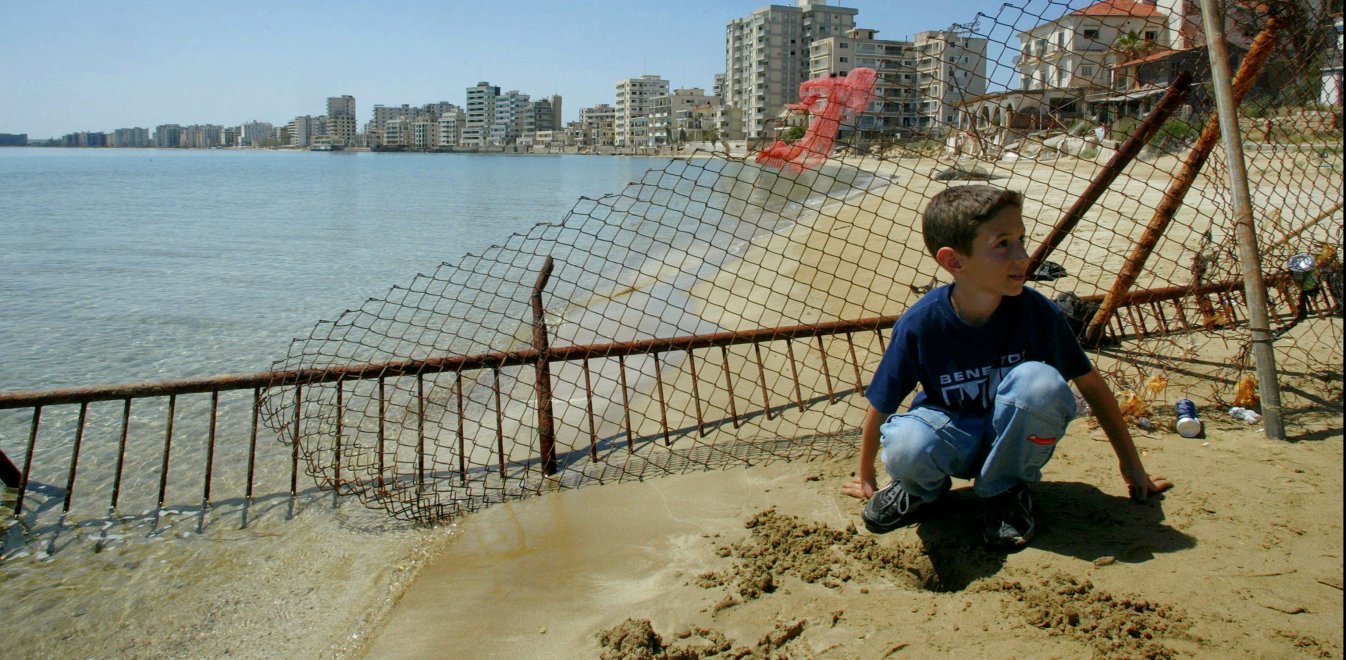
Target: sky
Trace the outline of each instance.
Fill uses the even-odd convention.
[[[580,108],[612,102],[617,80],[656,73],[677,87],[711,88],[714,75],[724,71],[724,25],[769,4],[794,4],[793,0],[576,0],[492,0],[488,2],[385,0],[376,3],[242,0],[226,3],[135,0],[116,2],[86,0],[0,0],[5,26],[0,42],[0,133],[26,133],[34,140],[70,133],[173,123],[235,125],[255,120],[281,125],[300,115],[324,113],[327,96],[354,95],[361,129],[376,105],[418,105],[441,101],[463,105],[466,88],[483,81],[538,98],[561,94],[564,121],[576,120]],[[921,31],[974,21],[979,11],[994,15],[1003,11],[1000,2],[965,0],[831,0],[830,4],[858,9],[857,26],[879,30],[879,38],[902,39]]]

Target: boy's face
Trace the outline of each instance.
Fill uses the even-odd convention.
[[[1022,292],[1030,259],[1025,247],[1025,229],[1019,209],[1011,206],[1002,209],[991,219],[981,224],[972,245],[971,255],[956,253],[956,267],[950,269],[954,274],[959,287],[966,287],[981,293],[1016,296]]]

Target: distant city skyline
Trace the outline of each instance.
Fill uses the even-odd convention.
[[[26,133],[34,141],[80,131],[102,131],[173,123],[235,126],[256,120],[281,125],[299,115],[324,114],[328,97],[350,95],[357,99],[357,120],[362,127],[376,105],[420,105],[443,101],[462,105],[467,89],[480,81],[537,97],[562,95],[565,121],[577,119],[579,109],[613,101],[615,83],[644,73],[661,75],[673,88],[712,87],[715,75],[725,71],[725,23],[771,4],[794,5],[794,1],[711,0],[569,4],[528,0],[442,6],[433,2],[393,1],[370,8],[330,3],[288,3],[278,7],[254,1],[205,8],[158,1],[115,6],[83,1],[20,4],[5,8],[9,29],[0,46],[0,133]],[[978,11],[996,13],[1000,3],[954,0],[937,3],[898,3],[882,0],[831,0],[828,4],[858,9],[857,24],[893,40],[975,19]]]

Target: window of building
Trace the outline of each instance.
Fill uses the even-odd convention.
[[[849,61],[848,58],[848,57],[843,56],[841,57],[840,58],[840,62],[845,63]]]
[[[1092,77],[1095,72],[1094,67],[1090,65],[1082,65],[1079,71],[1080,75],[1085,76]]]
[[[1091,40],[1095,41],[1099,39],[1100,33],[1098,29],[1084,29],[1082,32],[1082,36],[1084,39]]]
[[[1144,36],[1144,41],[1153,41],[1157,40],[1158,35],[1157,31],[1149,30],[1151,31],[1145,31]]]
[[[845,42],[840,43],[840,48],[845,49],[849,48],[849,44]]]

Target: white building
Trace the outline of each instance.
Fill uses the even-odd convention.
[[[438,119],[439,131],[439,138],[438,147],[443,148],[457,147],[461,144],[462,134],[465,125],[466,115],[463,109],[454,106],[451,110],[440,115]]]
[[[940,135],[957,126],[959,111],[958,105],[966,99],[986,94],[987,40],[952,31],[927,31],[916,34],[914,48],[916,55],[916,88],[921,100],[917,128],[928,133]]]
[[[437,148],[441,141],[440,130],[438,119],[427,115],[423,115],[410,123],[410,147],[419,150],[429,150]]]
[[[1158,50],[1171,48],[1169,19],[1154,3],[1104,0],[1068,13],[1020,34],[1020,53],[1017,64],[1021,89],[1047,92],[1046,106],[1069,116],[1078,111],[1077,102],[1084,94],[1113,87],[1112,68],[1118,61],[1116,46],[1123,37],[1138,39],[1137,50]],[[1185,42],[1196,37],[1189,34],[1183,38]]]
[[[489,128],[488,142],[493,145],[504,146],[514,144],[523,133],[530,131],[533,121],[529,96],[516,90],[510,90],[495,97],[493,101],[493,119]]]
[[[270,123],[254,121],[245,123],[240,126],[239,142],[239,146],[250,147],[259,147],[266,142],[274,138],[275,130],[274,126]]]
[[[617,81],[615,91],[615,117],[614,121],[615,147],[641,147],[648,146],[648,120],[636,121],[646,118],[653,109],[653,100],[657,97],[669,94],[669,83],[658,75],[648,74],[640,77]]]
[[[482,146],[488,143],[491,128],[494,123],[495,99],[500,93],[500,88],[483,81],[473,87],[467,88],[466,93],[465,122],[460,141],[463,146]]]
[[[828,6],[825,0],[799,0],[796,7],[773,5],[756,10],[750,17],[731,20],[726,26],[726,67],[723,103],[741,110],[744,133],[751,138],[763,135],[786,104],[798,102],[798,87],[808,77],[810,45],[815,40],[844,36],[853,27],[858,9]]]
[[[294,147],[308,147],[314,144],[317,137],[326,135],[326,116],[298,116],[288,124],[289,146]]]
[[[656,97],[652,100],[649,116],[649,146],[673,145],[691,141],[700,141],[705,130],[713,127],[707,117],[713,117],[713,107],[719,106],[721,100],[717,97],[706,95],[703,88],[680,88],[667,95]],[[708,110],[700,113],[694,112],[698,107]]]

